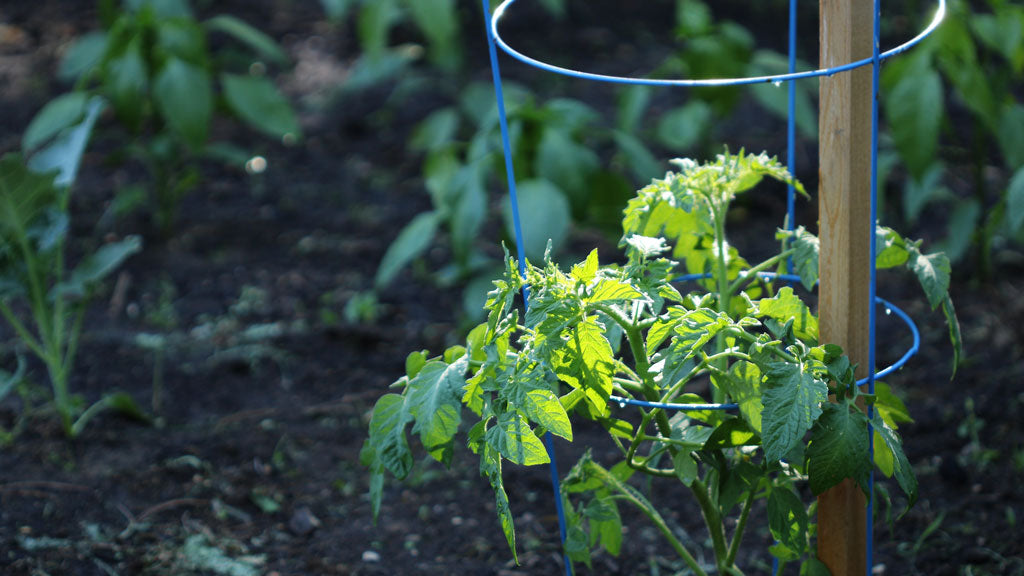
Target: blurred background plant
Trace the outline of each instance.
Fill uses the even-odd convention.
[[[120,188],[111,209],[115,217],[144,207],[163,237],[172,233],[182,198],[199,184],[199,159],[214,158],[242,167],[250,155],[230,142],[210,142],[211,124],[222,115],[231,115],[264,135],[290,143],[301,137],[301,130],[291,106],[267,75],[267,65],[288,66],[288,58],[273,39],[236,17],[221,14],[199,23],[187,0],[100,0],[98,5],[103,29],[83,35],[68,49],[59,66],[59,79],[74,82],[73,90],[47,103],[30,123],[23,137],[23,150],[29,154],[50,136],[82,120],[87,100],[96,95],[108,103],[120,125],[132,135],[118,155],[142,162],[149,175],[148,183]],[[212,51],[210,45],[218,34],[231,39],[242,51],[224,46]]]
[[[1024,4],[1002,0],[969,3],[963,0],[950,0],[946,19],[938,30],[910,53],[892,60],[883,67],[884,114],[889,129],[888,166],[898,165],[903,168],[899,208],[904,219],[913,225],[926,215],[948,214],[942,245],[953,262],[974,254],[975,273],[989,278],[1000,263],[999,258],[1023,259],[1020,250],[1005,250],[1024,241],[1024,53]]]

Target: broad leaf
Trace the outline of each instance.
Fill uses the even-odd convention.
[[[230,108],[244,121],[252,127],[272,137],[281,138],[286,136],[301,137],[301,129],[290,104],[278,90],[271,80],[264,76],[221,74],[221,80],[225,98]]]
[[[903,77],[887,94],[885,108],[894,142],[911,172],[918,177],[922,176],[935,157],[938,141],[939,131],[944,114],[944,102],[942,82],[939,73],[925,63],[907,69]],[[928,59],[927,55],[922,51],[921,59]]]
[[[517,186],[518,209],[522,234],[523,248],[527,258],[534,261],[542,260],[549,241],[556,252],[568,236],[571,220],[569,203],[562,191],[547,180],[526,180]],[[510,198],[506,198],[503,204],[503,214],[507,233],[511,237],[516,237]]]
[[[28,166],[35,172],[48,172],[52,170],[57,170],[57,175],[53,183],[59,187],[69,188],[75,181],[84,151],[98,117],[104,108],[104,100],[98,96],[94,96],[86,103],[84,116],[79,123],[63,130],[46,146],[36,152],[28,161]]]
[[[537,437],[527,421],[522,415],[514,412],[507,412],[502,414],[499,422],[488,430],[485,437],[488,444],[495,447],[502,456],[514,463],[528,466],[532,465],[547,464],[550,460],[544,445]]]
[[[810,488],[816,494],[820,494],[847,478],[852,478],[868,495],[871,466],[867,417],[858,410],[852,410],[846,403],[828,403],[812,429],[810,441],[806,452]]]
[[[608,413],[607,403],[612,390],[612,379],[615,369],[614,357],[611,346],[604,335],[604,330],[594,316],[590,316],[568,331],[568,342],[558,352],[555,358],[555,373],[571,386],[585,391],[588,404],[598,414],[603,416]]]
[[[730,325],[730,320],[728,316],[706,308],[701,308],[696,310],[690,311],[683,315],[675,326],[676,335],[672,343],[672,351],[681,356],[683,360],[687,359],[695,355],[716,336],[718,332]]]
[[[418,215],[404,227],[397,237],[388,248],[383,257],[376,273],[374,284],[379,289],[389,285],[397,275],[400,270],[426,250],[433,241],[439,219],[436,212],[428,211]]]
[[[525,393],[523,410],[528,417],[551,433],[571,441],[573,438],[571,424],[566,411],[555,394],[549,390],[541,389],[535,389]]]
[[[1006,194],[1006,202],[1007,208],[1006,217],[1011,233],[1016,234],[1024,225],[1024,165],[1016,171],[1010,182]]]
[[[222,32],[249,47],[261,57],[280,65],[287,65],[289,60],[287,56],[277,43],[268,35],[237,18],[226,14],[222,14],[213,17],[203,23],[208,30]]]
[[[213,91],[211,77],[205,69],[176,58],[170,58],[159,71],[154,81],[154,101],[163,119],[171,129],[180,135],[192,150],[199,150],[206,141],[213,110]]]
[[[762,415],[764,408],[761,397],[762,379],[762,374],[759,368],[753,363],[742,361],[731,365],[728,377],[714,376],[713,380],[720,390],[724,391],[734,402],[739,404],[740,414],[755,432],[760,434],[762,430]]]
[[[83,92],[71,92],[57,97],[44,105],[30,122],[22,137],[22,148],[25,153],[29,153],[65,129],[79,122],[84,115],[88,95]]]
[[[828,388],[826,383],[803,370],[800,364],[776,362],[768,365],[766,373],[767,378],[762,387],[764,408],[762,415],[762,436],[766,457],[771,462],[782,460],[798,443],[822,413],[821,404],[827,401]]]

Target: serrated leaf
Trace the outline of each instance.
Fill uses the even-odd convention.
[[[590,303],[603,303],[618,302],[626,300],[631,300],[643,297],[643,294],[627,282],[607,278],[599,281],[592,291],[590,296],[584,300]]]
[[[803,436],[822,413],[821,404],[827,401],[828,385],[802,369],[802,365],[789,363],[776,362],[768,365],[766,373],[767,378],[762,387],[762,400],[764,407],[762,414],[762,429],[761,433],[767,460],[771,462],[782,460],[799,443]]]
[[[280,138],[287,136],[301,137],[301,129],[290,104],[268,77],[261,76],[222,74],[220,78],[225,99],[232,110],[251,127],[271,137]]]
[[[0,238],[13,245],[27,234],[27,230],[48,206],[52,205],[56,201],[57,193],[53,183],[53,174],[39,174],[29,170],[24,164],[20,155],[9,153],[0,158]]]
[[[439,221],[437,213],[433,211],[429,211],[419,214],[405,226],[386,251],[377,270],[374,283],[376,288],[380,289],[390,284],[401,269],[425,251],[432,243]]]
[[[486,436],[487,443],[494,446],[503,457],[516,464],[529,466],[549,463],[550,459],[543,443],[537,438],[526,419],[518,413],[506,412],[501,417],[499,423],[488,430]]]
[[[531,390],[525,394],[523,410],[531,420],[544,428],[549,432],[570,441],[573,439],[571,424],[566,411],[555,394],[549,390],[543,389]]]
[[[870,473],[872,465],[870,454],[867,417],[858,410],[852,410],[846,403],[829,403],[824,406],[821,416],[812,428],[810,441],[806,453],[810,489],[816,494],[820,494],[847,478],[853,479],[867,494],[869,490]]]
[[[880,226],[876,226],[876,235],[875,239],[876,247],[876,265],[877,269],[887,269],[905,264],[909,257],[909,253],[904,239],[895,231],[890,228]]]
[[[805,289],[812,290],[818,281],[819,273],[819,263],[820,241],[816,236],[799,227],[795,232],[791,246],[796,249],[793,257],[794,271],[800,276],[801,282]]]
[[[800,339],[816,344],[818,337],[818,324],[817,319],[808,307],[799,297],[795,295],[791,287],[785,286],[772,298],[761,299],[756,302],[758,316],[766,316],[784,324],[793,319],[793,332]]]
[[[950,280],[951,268],[949,260],[944,253],[924,254],[915,249],[911,251],[908,266],[918,279],[933,310],[939,306],[947,295]]]
[[[374,407],[369,428],[369,444],[373,455],[370,462],[378,462],[397,478],[404,479],[412,468],[413,460],[405,433],[405,426],[413,420],[409,411],[405,396],[396,394],[386,394],[379,399]]]
[[[500,458],[494,448],[487,446],[481,456],[481,472],[487,476],[495,496],[496,511],[509,547],[513,555],[513,559],[518,563],[514,523],[507,494],[504,488],[502,471]]]
[[[584,284],[590,284],[596,276],[599,266],[598,251],[595,247],[588,255],[584,262],[576,264],[572,267],[571,274],[576,280]]]
[[[416,419],[411,432],[420,434],[421,442],[430,455],[439,461],[446,464],[450,462],[452,441],[461,421],[461,400],[462,391],[466,383],[464,375],[468,365],[468,357],[463,356],[451,364],[440,361],[432,361],[425,364],[407,384],[406,403],[410,415]]]
[[[717,386],[727,394],[735,402],[739,404],[740,413],[753,430],[760,434],[762,429],[762,415],[764,407],[761,400],[762,373],[756,365],[749,362],[742,361],[734,363],[730,368],[728,378],[723,378],[717,375],[713,377]]]
[[[596,317],[590,316],[570,330],[569,340],[565,346],[560,349],[555,359],[555,373],[571,386],[585,390],[588,405],[599,415],[603,416],[608,414],[607,402],[613,388],[612,380],[615,370],[615,362],[611,346],[605,337],[603,327],[596,321]]]
[[[687,359],[695,355],[716,336],[718,332],[730,325],[730,319],[727,315],[705,308],[701,308],[696,310],[690,311],[683,315],[675,326],[675,337],[672,342],[672,351],[682,356],[682,359]]]
[[[876,446],[876,450],[883,447],[891,453],[893,458],[893,475],[901,488],[908,497],[908,508],[913,505],[917,498],[918,484],[912,467],[902,448],[902,443],[897,433],[883,421],[877,411],[873,417],[871,423],[877,435],[883,442],[883,446]]]
[[[199,150],[206,141],[213,110],[213,91],[211,77],[205,69],[177,58],[170,58],[160,69],[155,78],[153,98],[162,118],[172,130],[180,135],[192,150]]]
[[[888,425],[894,428],[900,423],[913,422],[908,410],[903,401],[892,392],[891,388],[886,382],[875,381],[875,399],[874,408]]]

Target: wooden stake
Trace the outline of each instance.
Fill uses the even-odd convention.
[[[819,232],[820,242],[819,329],[821,342],[841,345],[853,362],[859,364],[858,377],[867,375],[869,294],[870,186],[871,68],[863,68],[820,79],[819,160]],[[834,576],[862,576],[866,575],[866,507],[864,495],[854,481],[848,480],[821,495],[818,500],[818,555]],[[828,68],[869,57],[872,52],[873,6],[871,0],[820,0],[820,67]]]

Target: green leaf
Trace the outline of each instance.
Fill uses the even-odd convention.
[[[584,213],[589,199],[590,191],[587,186],[588,177],[600,167],[598,155],[573,139],[572,135],[568,130],[555,126],[551,126],[544,129],[540,142],[537,146],[534,164],[537,175],[555,184],[571,198],[574,212],[579,214]]]
[[[535,389],[525,393],[523,409],[527,416],[549,432],[570,441],[573,439],[571,424],[565,409],[560,402],[558,396],[549,390],[543,389]]]
[[[271,137],[282,138],[286,136],[301,137],[301,130],[291,106],[269,78],[261,76],[222,74],[221,79],[225,98],[230,108],[244,121],[252,127]]]
[[[876,226],[876,265],[877,269],[884,269],[904,265],[909,257],[909,252],[903,238],[896,232],[889,228],[881,226]]]
[[[758,433],[744,419],[736,418],[731,418],[726,420],[716,427],[707,441],[704,446],[705,449],[720,449],[741,446],[759,445],[761,442]]]
[[[756,316],[766,316],[781,323],[785,323],[792,319],[794,335],[803,340],[809,341],[813,344],[817,342],[818,336],[818,323],[816,317],[802,300],[795,295],[791,287],[785,286],[772,298],[761,299],[755,302],[757,306]]]
[[[589,303],[610,303],[636,299],[644,297],[642,293],[628,283],[620,280],[606,278],[599,281],[593,289],[590,296],[584,300]]]
[[[594,248],[588,255],[584,262],[576,264],[572,267],[571,274],[576,280],[584,284],[589,284],[595,279],[599,266],[598,249]]]
[[[379,0],[371,2],[364,2],[358,16],[357,31],[362,51],[371,56],[376,56],[382,53],[387,47],[389,30],[400,20],[402,14],[397,2],[393,0]]]
[[[826,383],[803,370],[802,365],[782,362],[772,362],[767,367],[766,374],[767,378],[762,386],[764,409],[762,413],[762,436],[766,458],[770,462],[782,460],[800,441],[805,433],[822,413],[821,404],[827,401],[828,388]]]
[[[143,103],[146,90],[149,81],[146,62],[142,55],[142,48],[140,39],[136,39],[128,43],[123,54],[116,58],[112,59],[105,64],[105,72],[103,76],[105,95],[109,97],[119,118],[133,129],[137,129],[141,122],[144,111]]]
[[[652,88],[648,86],[629,85],[623,87],[619,92],[617,100],[617,115],[616,126],[622,133],[627,134],[635,133],[639,123],[642,118],[650,100]],[[654,177],[653,173],[647,177]]]
[[[693,458],[690,452],[685,450],[681,450],[673,456],[673,466],[676,476],[684,485],[689,487],[699,476],[699,472],[697,463]]]
[[[799,276],[805,289],[812,290],[818,281],[819,273],[819,263],[820,241],[816,236],[808,232],[801,226],[794,231],[792,246],[795,250],[793,261],[795,271]]]
[[[427,152],[443,148],[453,140],[457,133],[460,121],[458,111],[453,107],[446,107],[432,113],[416,126],[409,141],[409,148],[414,151]]]
[[[568,342],[558,350],[553,360],[554,368],[557,376],[574,388],[585,390],[588,405],[599,415],[604,416],[608,414],[608,401],[613,387],[612,380],[615,370],[615,362],[611,346],[605,337],[603,326],[598,323],[595,316],[590,316],[569,330]]]
[[[409,413],[415,420],[411,433],[419,433],[423,446],[431,456],[440,462],[449,464],[452,454],[453,438],[457,431],[461,420],[461,399],[463,388],[466,384],[464,375],[468,365],[468,357],[464,355],[450,365],[439,360],[426,363],[407,384],[406,403]]]
[[[1024,165],[1015,172],[1009,183],[1006,194],[1007,214],[1006,212],[1007,223],[1011,233],[1015,234],[1021,230],[1024,225]]]
[[[1011,170],[1017,170],[1018,175],[1024,167],[1024,103],[1015,103],[1005,108],[995,128],[998,143],[1007,167]]]
[[[372,461],[380,463],[397,478],[404,479],[412,468],[413,460],[405,433],[405,426],[413,420],[405,396],[396,394],[386,394],[379,399],[374,407],[369,428],[369,444],[373,456]]]
[[[939,306],[947,295],[950,279],[951,267],[948,259],[944,253],[922,254],[919,250],[913,249],[910,254],[908,265],[917,277],[933,310]]]
[[[187,0],[124,0],[124,8],[132,12],[138,12],[146,8],[152,9],[155,16],[171,19],[182,18],[193,18],[193,14],[191,9]]]
[[[889,119],[889,127],[896,147],[913,175],[920,177],[932,163],[936,155],[940,127],[944,115],[944,102],[942,81],[938,73],[931,67],[923,63],[907,69],[905,75],[891,90],[887,91],[885,110]],[[922,51],[921,59],[926,61],[927,57]]]
[[[39,174],[28,170],[19,154],[7,153],[0,160],[0,237],[8,244],[17,244],[20,238],[25,238],[28,229],[46,208],[56,202],[57,193],[53,183],[53,174]]]
[[[874,407],[883,420],[891,427],[895,429],[899,423],[913,422],[903,401],[892,392],[891,388],[886,382],[875,381],[875,398]]]
[[[800,567],[799,576],[832,576],[831,572],[823,562],[813,557],[809,557],[804,560]]]
[[[767,511],[770,530],[774,538],[788,549],[802,555],[807,547],[808,517],[803,503],[790,487],[784,486],[774,486],[769,493],[767,501]]]
[[[838,484],[846,478],[852,478],[868,495],[870,474],[872,463],[869,450],[868,421],[866,416],[858,410],[852,410],[846,403],[827,403],[820,417],[812,428],[810,441],[806,453],[810,489],[817,495]]]
[[[210,75],[205,69],[176,58],[170,58],[159,71],[154,82],[154,101],[163,119],[172,130],[180,135],[192,150],[200,150],[206,141],[213,110],[213,90]]]
[[[947,293],[942,301],[942,305],[943,311],[949,331],[951,343],[953,347],[953,358],[951,379],[954,377],[963,355],[963,341],[957,316],[951,299]]]
[[[713,380],[720,390],[724,391],[735,402],[739,404],[740,413],[753,430],[759,434],[762,430],[762,415],[764,408],[761,397],[762,373],[756,365],[749,362],[741,361],[734,363],[730,368],[728,378],[723,378],[717,375],[713,376]]]
[[[698,145],[711,126],[713,114],[710,106],[702,100],[694,99],[683,106],[676,108],[661,116],[658,122],[656,135],[660,142],[667,148],[676,152],[681,152],[692,149]]]
[[[481,457],[481,472],[487,476],[495,496],[496,510],[505,536],[513,556],[513,560],[518,563],[515,541],[515,528],[507,494],[504,488],[500,458],[492,446],[486,446]]]
[[[616,131],[614,135],[614,140],[627,165],[635,180],[639,182],[648,182],[652,178],[665,174],[662,165],[639,139],[627,133]]]
[[[63,296],[82,297],[96,284],[120,266],[125,259],[141,250],[143,244],[138,236],[130,236],[120,241],[103,245],[96,252],[85,257],[74,269],[67,280],[55,286],[54,290],[56,294]]]
[[[893,455],[893,475],[901,488],[908,497],[908,508],[912,506],[917,499],[918,491],[918,484],[912,467],[902,448],[902,442],[895,430],[890,427],[883,419],[877,411],[872,418],[871,423],[876,433],[876,438],[880,437],[883,442],[882,446],[875,446],[876,450],[883,449],[887,450]]]
[[[459,34],[459,22],[455,0],[406,0],[405,6],[418,27],[428,39],[429,58],[439,67],[448,72],[453,72],[457,71],[461,61]]]
[[[104,100],[98,96],[94,96],[87,102],[83,119],[77,124],[63,130],[46,146],[34,153],[28,162],[28,166],[34,171],[42,173],[58,170],[54,183],[57,187],[70,188],[76,179],[82,157],[96,121],[104,108]]]
[[[23,357],[19,354],[17,357],[17,369],[12,373],[0,368],[0,402],[23,380],[25,373],[26,365]]]
[[[383,257],[377,271],[374,284],[376,288],[380,289],[390,284],[401,269],[427,249],[433,241],[439,219],[436,212],[428,211],[418,215],[404,227],[397,237],[388,248]]]
[[[486,434],[487,443],[494,446],[503,457],[516,464],[530,466],[550,463],[550,459],[543,444],[534,433],[526,419],[521,415],[515,412],[507,412],[502,414],[498,424],[490,428]]]
[[[558,250],[568,236],[571,219],[568,200],[558,188],[546,180],[526,180],[517,186],[518,207],[525,254],[531,260],[542,261],[549,239],[554,252]],[[510,237],[515,237],[510,200],[507,196],[503,204],[503,214],[507,232]]]
[[[731,322],[727,314],[723,314],[706,308],[699,308],[683,315],[675,326],[676,336],[673,340],[671,349],[673,353],[681,355],[683,360],[693,357],[723,329],[729,326]]]
[[[289,61],[288,57],[277,43],[271,37],[243,21],[231,15],[223,14],[212,17],[202,24],[209,30],[224,33],[247,46],[261,57],[279,65],[287,65]]]
[[[83,92],[71,92],[57,97],[45,104],[28,125],[22,137],[22,148],[25,153],[29,153],[63,130],[79,122],[84,114],[88,95]]]
[[[107,48],[107,34],[103,32],[90,32],[76,39],[73,43],[64,53],[59,65],[57,75],[60,80],[71,81],[91,71],[100,63]]]
[[[950,197],[951,193],[942,184],[946,167],[940,161],[936,161],[925,168],[922,174],[916,175],[908,175],[905,184],[903,195],[903,206],[906,217],[910,222],[916,222],[924,208],[935,201]]]
[[[614,498],[608,496],[600,498],[594,497],[583,513],[589,520],[593,539],[594,538],[611,554],[617,556],[621,551],[623,533],[621,517]]]

